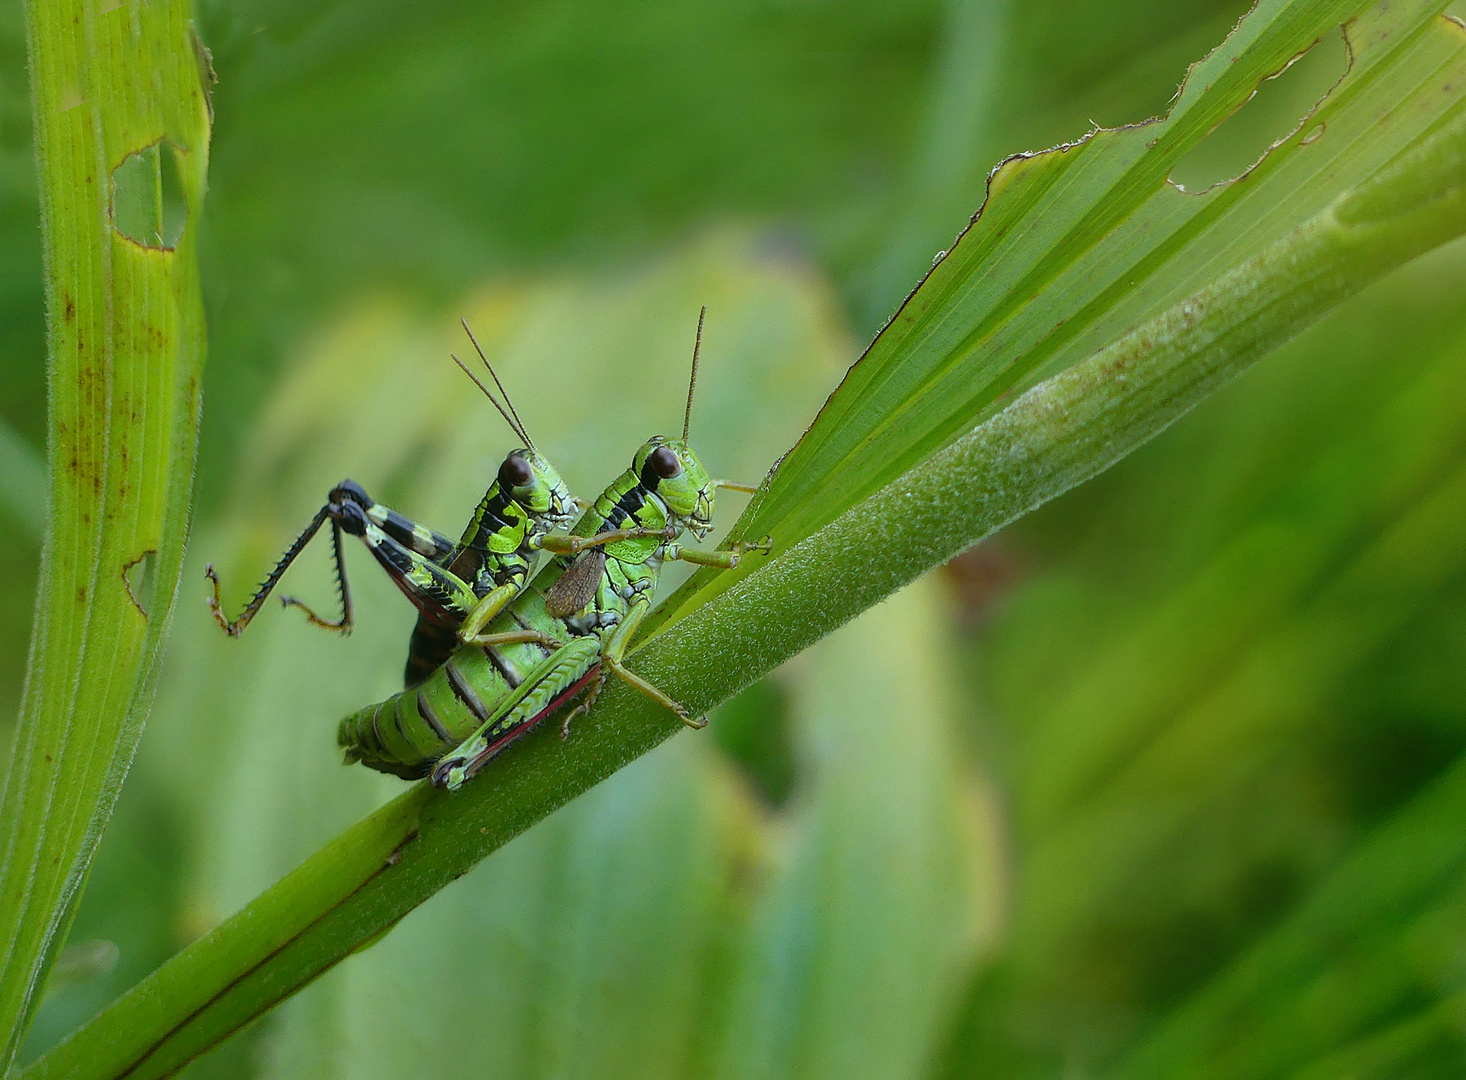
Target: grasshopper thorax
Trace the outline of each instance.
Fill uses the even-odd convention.
[[[538,524],[547,530],[567,527],[576,517],[576,503],[567,486],[553,466],[534,450],[520,447],[506,455],[498,471],[497,480],[502,495],[516,503]]]
[[[697,457],[685,440],[654,436],[638,450],[633,460],[633,469],[644,489],[656,495],[676,521],[700,539],[711,529],[714,506],[715,485]]]

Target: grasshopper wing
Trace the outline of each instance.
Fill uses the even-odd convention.
[[[602,550],[595,549],[581,553],[576,560],[569,565],[561,576],[551,587],[545,598],[545,610],[551,617],[562,618],[582,609],[593,599],[603,574],[606,556]]]

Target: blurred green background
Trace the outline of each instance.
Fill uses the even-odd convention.
[[[723,708],[707,734],[680,736],[521,838],[288,1004],[189,1069],[191,1077],[1203,1077],[1461,1076],[1466,1065],[1466,258],[1457,244],[1388,279],[1279,353],[1140,453],[871,612]],[[359,550],[350,552],[360,629],[342,641],[270,606],[241,641],[218,635],[203,604],[203,562],[219,566],[232,608],[343,475],[441,531],[456,533],[510,437],[447,358],[465,314],[495,358],[533,434],[581,495],[598,491],[648,433],[675,429],[697,305],[710,306],[694,438],[714,473],[756,480],[795,439],[845,368],[980,202],[984,174],[999,158],[1161,111],[1186,66],[1220,41],[1246,4],[1195,0],[867,2],[290,4],[202,2],[196,14],[219,76],[210,191],[200,240],[211,337],[194,535],[158,702],[26,1053],[30,1058],[401,785],[337,763],[333,725],[343,712],[395,688],[412,613]],[[19,9],[0,13],[0,740],[7,743],[25,657],[37,552],[35,462],[44,437],[44,354],[37,223]],[[1235,175],[1295,122],[1347,63],[1340,40],[1322,43],[1185,160],[1174,178],[1192,189]],[[323,550],[292,570],[289,590],[323,603],[332,591]]]

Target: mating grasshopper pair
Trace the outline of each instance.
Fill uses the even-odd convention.
[[[578,507],[558,473],[536,450],[487,357],[468,334],[504,399],[503,405],[458,357],[453,358],[483,391],[525,446],[509,453],[457,544],[372,501],[361,487],[344,480],[277,564],[235,621],[222,614],[217,574],[209,567],[213,616],[230,636],[243,631],[293,561],[329,518],[342,611],[339,620],[325,620],[292,596],[281,603],[299,607],[315,625],[349,633],[354,615],[343,560],[343,532],[360,538],[420,613],[406,661],[405,691],[343,719],[337,734],[348,760],[409,779],[429,776],[435,785],[455,790],[518,736],[579,696],[582,700],[563,719],[562,731],[593,703],[609,671],[697,728],[707,724],[624,665],[627,648],[648,611],[663,563],[671,559],[728,570],[749,550],[769,551],[768,540],[709,553],[677,543],[684,530],[701,540],[711,528],[716,489],[754,491],[753,487],[710,478],[687,441],[705,307],[699,318],[682,438],[653,437],[641,446],[629,467],[588,507],[567,536],[553,532],[569,525]],[[542,549],[554,558],[531,582],[528,574]]]

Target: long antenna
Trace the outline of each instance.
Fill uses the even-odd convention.
[[[455,363],[460,367],[488,398],[509,426],[516,436],[528,443],[528,437],[509,415],[501,404],[476,375],[456,354],[450,354]]]
[[[684,427],[682,437],[683,444],[687,442],[690,426],[690,417],[697,374],[702,330],[706,312],[706,305],[703,305],[700,312],[693,355],[690,382],[684,417]]]
[[[517,431],[524,440],[531,451],[537,454],[537,449],[528,435],[527,431],[514,406],[510,397],[477,340],[465,318],[460,321],[482,361],[498,387],[510,412],[517,423]]]

